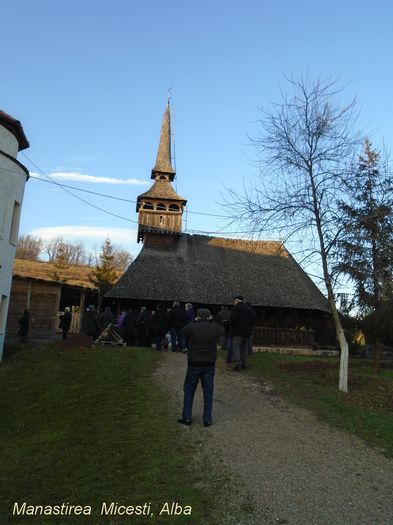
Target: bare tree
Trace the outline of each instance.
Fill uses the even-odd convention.
[[[83,265],[87,264],[88,258],[88,257],[84,244],[80,241],[76,241],[78,242],[70,243],[70,260],[71,264],[78,265]]]
[[[79,241],[71,243],[65,241],[60,236],[47,241],[45,248],[49,261],[67,265],[88,265],[92,262],[91,257],[87,252],[83,242]]]
[[[48,240],[45,244],[45,251],[48,256],[49,261],[52,262],[55,260],[58,252],[59,245],[63,244],[64,242],[63,238],[59,237],[58,237]]]
[[[113,248],[114,262],[114,266],[117,271],[124,272],[128,267],[131,263],[133,259],[132,255],[127,251],[115,245]]]
[[[354,100],[341,108],[337,99],[340,91],[335,80],[328,79],[311,81],[308,77],[286,78],[293,93],[289,96],[282,92],[282,102],[273,105],[270,111],[261,109],[262,116],[259,121],[260,135],[251,141],[258,151],[261,175],[254,186],[239,193],[231,190],[225,204],[230,209],[233,220],[246,223],[251,233],[260,235],[271,228],[284,233],[286,239],[300,233],[310,244],[313,250],[306,255],[317,253],[341,352],[339,382],[339,389],[348,392],[348,346],[335,301],[330,254],[339,234],[337,199],[343,187],[343,181],[348,176],[360,139],[353,129],[356,118]]]
[[[45,243],[45,250],[48,257],[49,261],[54,262],[60,267],[65,267],[69,265],[82,265],[95,266],[99,265],[102,253],[98,253],[98,247],[95,253],[88,253],[83,242],[78,241],[71,243],[66,241],[61,237],[57,237],[50,240]],[[108,238],[113,258],[113,267],[116,272],[124,272],[133,260],[132,254],[116,245],[112,245]]]
[[[28,234],[29,235],[21,236],[19,237],[17,246],[16,251],[16,258],[21,259],[35,260],[39,260],[40,253],[43,248],[43,242],[41,238],[37,238],[32,236]]]
[[[86,257],[85,264],[88,266],[94,266],[98,261],[97,257],[94,253],[88,252],[86,253]]]

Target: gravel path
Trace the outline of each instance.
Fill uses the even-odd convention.
[[[199,384],[194,403],[192,427],[179,426],[179,432],[184,432],[187,439],[198,448],[201,459],[209,462],[213,469],[228,470],[231,478],[227,504],[228,516],[224,523],[247,525],[289,524],[293,525],[393,525],[393,461],[388,459],[353,436],[331,428],[317,420],[309,411],[293,406],[276,396],[267,384],[257,383],[248,372],[235,373],[221,361],[217,365],[213,411],[214,424],[208,428],[202,426],[202,392]],[[182,388],[186,367],[186,357],[180,354],[165,353],[155,375],[156,379],[167,392],[174,411],[174,418],[182,413]],[[230,521],[231,508],[244,509],[241,518]]]

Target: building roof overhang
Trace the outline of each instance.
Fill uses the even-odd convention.
[[[0,110],[0,124],[11,132],[15,136],[18,141],[18,151],[19,151],[29,148],[29,143],[24,133],[23,128],[20,122],[12,117],[6,113]]]

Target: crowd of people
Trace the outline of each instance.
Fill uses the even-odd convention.
[[[201,381],[204,401],[203,424],[207,427],[212,424],[212,415],[215,369],[217,357],[217,341],[221,342],[221,347],[227,351],[226,361],[234,365],[233,370],[239,372],[247,368],[247,358],[252,352],[252,335],[256,320],[256,315],[250,304],[245,302],[243,296],[235,296],[232,310],[223,305],[215,318],[207,308],[199,308],[196,313],[191,303],[186,303],[184,308],[175,300],[169,309],[160,303],[152,311],[143,305],[137,313],[130,309],[122,311],[116,320],[108,306],[102,313],[95,313],[93,304],[87,309],[83,325],[85,333],[95,336],[111,323],[129,346],[154,346],[157,351],[167,348],[173,352],[187,353],[187,369],[183,388],[184,396],[182,416],[177,421],[181,424],[188,426],[192,424],[192,407],[197,384]]]
[[[202,384],[204,403],[203,421],[205,426],[212,425],[212,414],[215,368],[217,357],[217,342],[220,341],[222,349],[226,350],[226,361],[234,365],[233,370],[238,372],[247,368],[247,358],[252,352],[252,336],[257,317],[251,305],[245,302],[241,295],[234,297],[232,310],[223,305],[215,317],[207,308],[199,308],[196,313],[192,304],[187,302],[183,307],[175,300],[169,309],[160,303],[151,311],[144,305],[136,313],[132,309],[122,310],[117,319],[108,305],[101,311],[96,309],[94,305],[89,305],[84,313],[82,321],[82,332],[89,335],[95,340],[109,327],[113,327],[129,346],[149,347],[153,345],[158,352],[166,348],[174,352],[187,353],[187,370],[183,388],[184,398],[182,417],[177,421],[187,426],[192,425],[192,408],[194,396],[199,380]],[[62,338],[66,339],[71,325],[72,315],[69,307],[65,307],[64,311],[59,317],[59,327],[62,332]],[[19,333],[22,343],[28,334],[29,313],[26,309],[19,322],[20,328]]]
[[[143,306],[137,311],[123,308],[116,319],[109,306],[105,307],[102,311],[97,310],[94,305],[90,305],[84,313],[82,324],[82,332],[96,339],[110,323],[122,337],[128,346],[149,347],[154,346],[157,351],[168,349],[174,352],[187,353],[189,338],[185,329],[187,325],[195,321],[196,314],[192,304],[187,302],[183,308],[178,301],[174,301],[170,308],[160,303],[153,310]],[[242,296],[237,296],[234,300],[234,305],[232,309],[224,305],[214,318],[211,314],[209,320],[223,328],[219,338],[221,348],[227,350],[227,363],[236,362],[237,369],[240,370],[246,367],[247,355],[252,354],[252,334],[256,319],[256,315],[250,304],[245,302]],[[68,320],[69,308],[60,318],[60,325],[65,331],[69,324]]]

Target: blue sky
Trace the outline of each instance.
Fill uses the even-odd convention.
[[[224,225],[220,218],[200,215],[191,212],[223,214],[224,210],[218,206],[226,187],[240,189],[257,171],[250,161],[254,154],[246,136],[256,134],[260,107],[280,99],[280,87],[285,87],[284,74],[296,76],[306,71],[312,76],[339,76],[345,89],[341,98],[345,103],[355,96],[360,108],[359,127],[368,129],[375,146],[381,146],[383,139],[389,149],[393,144],[393,69],[391,63],[393,31],[393,3],[377,0],[372,4],[362,0],[312,2],[307,0],[264,2],[260,0],[226,1],[117,0],[105,1],[2,0],[0,37],[1,71],[0,108],[22,122],[31,147],[18,157],[33,174],[42,171],[64,184],[133,201],[150,186],[150,171],[154,164],[167,91],[171,88],[178,193],[188,199],[187,229],[218,232]],[[140,246],[136,244],[135,204],[73,191],[81,199],[130,220],[113,217],[83,203],[54,185],[31,178],[26,186],[20,230],[22,234],[32,233],[47,238],[60,235],[69,240],[83,240],[88,246],[101,245],[106,235],[136,256]]]

